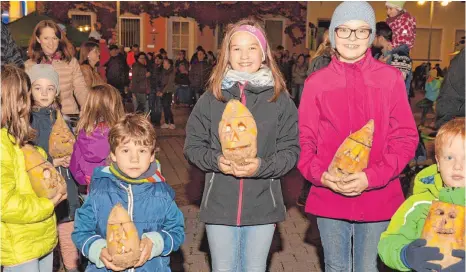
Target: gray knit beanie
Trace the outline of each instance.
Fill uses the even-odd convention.
[[[376,27],[376,22],[375,15],[374,11],[372,7],[368,2],[362,1],[345,1],[338,6],[335,10],[332,17],[330,26],[329,31],[329,36],[332,47],[334,48],[336,47],[335,40],[335,28],[349,21],[354,20],[361,20],[367,23],[371,27],[372,31],[369,40],[371,45],[375,37]]]
[[[31,83],[31,84],[35,81],[39,79],[47,79],[51,81],[55,86],[56,88],[56,95],[58,96],[60,92],[59,87],[59,76],[52,65],[48,64],[37,64],[32,66],[32,68],[27,71],[27,73],[30,79]]]

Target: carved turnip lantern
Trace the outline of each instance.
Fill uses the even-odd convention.
[[[29,145],[25,145],[22,149],[24,155],[26,171],[27,171],[31,185],[34,191],[38,197],[43,197],[51,199],[57,195],[58,193],[62,194],[66,194],[66,183],[64,179],[58,171],[54,168],[52,164],[45,159],[34,146]]]
[[[443,260],[430,262],[440,264],[444,268],[445,268],[462,260],[451,255],[452,250],[455,249],[465,250],[465,207],[460,205],[437,201],[433,201],[425,222],[421,237],[427,241],[427,246],[438,247],[444,256]]]
[[[70,130],[62,116],[62,114],[57,110],[57,118],[55,123],[51,131],[49,139],[49,154],[54,158],[60,158],[71,155],[73,151],[73,146],[75,142],[75,137]]]
[[[330,174],[336,177],[342,178],[350,174],[360,172],[367,167],[369,159],[370,152],[372,145],[374,129],[374,121],[371,119],[366,125],[359,130],[351,134],[345,139],[336,152],[328,170]]]
[[[118,267],[127,268],[133,267],[139,261],[140,255],[140,249],[139,251],[140,241],[138,232],[127,211],[119,202],[112,209],[109,216],[107,224],[107,246],[109,254],[112,256],[112,263]]]
[[[228,102],[222,116],[222,118],[219,124],[219,132],[220,142],[222,146],[222,152],[225,158],[239,164],[243,164],[246,158],[255,158],[257,154],[257,126],[252,114],[240,101],[232,99]]]

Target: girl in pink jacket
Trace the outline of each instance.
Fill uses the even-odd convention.
[[[299,133],[301,152],[298,167],[303,176],[313,184],[305,208],[306,212],[316,215],[325,257],[325,271],[377,271],[377,245],[381,234],[386,228],[390,219],[404,199],[398,176],[414,154],[418,141],[418,136],[413,116],[407,99],[403,77],[397,69],[373,59],[369,48],[373,41],[375,33],[375,15],[371,6],[366,2],[344,2],[337,7],[332,17],[329,33],[332,46],[338,54],[332,60],[329,66],[314,73],[306,80],[299,113]],[[370,119],[374,120],[375,131],[368,166],[361,172],[351,174],[341,180],[329,174],[327,170],[338,148],[347,136],[363,127]]]

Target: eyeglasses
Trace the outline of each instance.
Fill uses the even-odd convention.
[[[353,32],[354,32],[357,39],[359,39],[363,40],[368,38],[372,32],[372,29],[362,29],[364,28],[359,29],[341,28],[337,27],[339,28],[335,28],[335,32],[338,37],[344,39],[349,39]]]

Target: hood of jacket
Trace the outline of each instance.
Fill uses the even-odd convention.
[[[429,192],[436,200],[439,196],[439,192],[443,187],[443,182],[439,172],[436,163],[424,169],[416,175],[414,183],[413,195],[421,194],[427,192]]]
[[[93,162],[100,162],[103,157],[107,157],[110,152],[109,148],[108,141],[109,128],[103,124],[99,124],[90,135],[87,135],[84,130],[79,131],[78,139],[76,143],[82,151],[82,155],[86,161]]]

